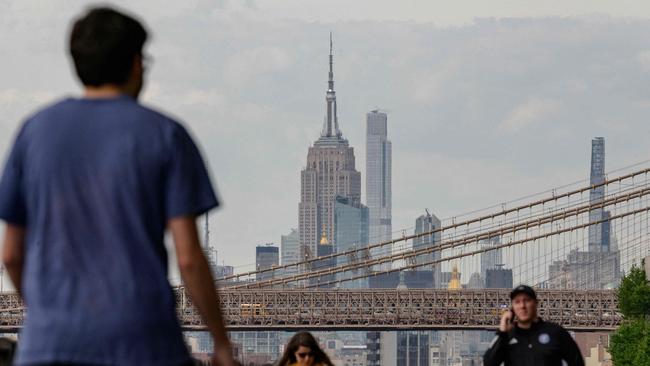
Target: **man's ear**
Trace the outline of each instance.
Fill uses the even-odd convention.
[[[127,94],[137,99],[143,85],[144,71],[142,55],[138,54],[133,57],[133,61],[131,67],[128,78],[122,86],[123,91]]]
[[[141,75],[144,71],[143,58],[140,54],[136,54],[133,59],[130,75],[132,78],[135,77],[141,76]]]

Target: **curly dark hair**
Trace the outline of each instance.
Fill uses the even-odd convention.
[[[317,341],[311,333],[304,331],[295,334],[290,340],[286,347],[283,355],[276,365],[279,366],[285,366],[293,364],[297,362],[295,354],[300,347],[301,346],[309,348],[313,355],[314,359],[314,365],[334,366],[330,359],[320,347]]]

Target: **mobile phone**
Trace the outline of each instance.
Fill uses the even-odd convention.
[[[512,323],[516,321],[516,316],[514,311],[513,308],[509,308],[511,309],[509,310],[511,314],[510,323]]]

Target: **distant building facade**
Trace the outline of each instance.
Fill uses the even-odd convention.
[[[591,156],[590,185],[601,185],[590,190],[590,195],[589,200],[590,204],[597,204],[603,201],[605,194],[605,186],[601,184],[605,181],[605,142],[603,137],[595,137],[591,143]],[[606,221],[589,226],[588,232],[589,238],[589,252],[610,252],[610,222]],[[608,219],[610,214],[602,208],[596,208],[589,211],[590,222],[597,222]]]
[[[512,269],[507,269],[499,267],[497,268],[491,268],[486,270],[485,284],[485,288],[502,288],[509,289],[513,288],[513,276]]]
[[[399,331],[397,334],[397,366],[409,366],[414,365],[418,366],[423,365],[430,365],[430,345],[431,331]]]
[[[290,233],[286,235],[282,235],[281,238],[280,253],[281,251],[281,260],[280,264],[283,266],[297,263],[302,260],[300,250],[299,234],[297,229],[291,229]],[[296,275],[299,271],[299,267],[290,267],[283,270],[283,275]]]
[[[363,205],[358,201],[347,197],[337,196],[335,199],[335,226],[336,230],[335,237],[335,252],[342,253],[355,249],[359,249],[368,246],[369,242],[368,235],[369,211],[367,207]],[[340,256],[337,261],[338,265],[341,265],[357,261],[361,261],[369,259],[369,253],[365,250],[352,255]],[[340,284],[340,288],[367,288],[368,285],[367,278],[350,281],[345,281]],[[367,271],[352,271],[338,274],[338,278],[342,278],[359,275]]]
[[[392,172],[392,145],[387,136],[387,114],[376,109],[366,114],[366,195],[369,214],[369,237],[372,244],[392,240]],[[372,253],[373,257],[379,253]]]
[[[545,284],[546,287],[556,289],[604,289],[617,287],[621,280],[620,257],[616,240],[611,231],[610,212],[601,208],[595,208],[589,211],[589,220],[591,224],[588,229],[588,242],[587,251],[582,251],[577,249],[571,250],[564,260],[554,261],[549,267],[549,277]],[[605,142],[603,137],[595,137],[591,143],[590,185],[600,185],[590,190],[589,203],[593,205],[602,202],[605,196],[605,188],[602,184],[605,180]]]
[[[546,287],[556,289],[609,289],[617,287],[621,279],[620,256],[618,251],[608,252],[586,252],[573,249],[568,255],[566,260],[554,262],[549,268],[549,279]]]
[[[441,229],[441,222],[436,216],[431,214],[427,210],[426,214],[418,217],[415,222],[415,235],[431,232],[433,233],[418,237],[413,239],[413,250],[415,251],[430,248],[440,243],[441,237],[441,231],[434,231]],[[440,264],[431,264],[416,268],[419,270],[430,270],[433,276],[432,285],[433,288],[441,288],[441,268]],[[416,263],[419,264],[429,263],[440,258],[440,251],[433,251],[433,252],[416,256]]]
[[[280,332],[274,331],[252,331],[250,332],[228,332],[232,343],[239,344],[239,353],[235,358],[243,365],[256,365],[271,364],[280,358],[281,354],[282,345],[280,341]]]
[[[480,254],[480,274],[483,281],[485,281],[486,277],[486,273],[488,269],[495,269],[498,265],[503,264],[503,260],[502,253],[501,249],[493,249]],[[500,236],[494,236],[486,240],[481,241],[480,244],[481,249],[488,249],[497,246],[501,244]]]
[[[322,238],[317,246],[317,256],[319,259],[310,264],[311,270],[315,271],[322,270],[334,267],[336,264],[336,258],[331,258],[330,256],[335,253],[334,247],[323,232]],[[319,288],[333,288],[335,283],[332,283],[336,278],[334,274],[312,277],[309,281],[313,284],[317,284]]]
[[[334,207],[337,194],[360,202],[361,196],[361,177],[355,166],[354,150],[343,136],[339,128],[337,114],[336,95],[334,90],[332,46],[330,41],[329,72],[328,89],[326,93],[326,101],[327,107],[325,121],[320,138],[308,149],[307,163],[301,174],[301,197],[299,205],[299,230],[301,253],[301,258],[315,258],[317,254],[317,246],[323,234],[331,241],[335,236]]]
[[[225,265],[217,265],[216,268],[216,272],[215,274],[217,278],[230,276],[234,275],[234,268],[233,266]]]
[[[271,244],[264,245],[258,245],[256,248],[256,269],[259,270],[269,269],[275,267],[279,265],[279,248]],[[264,280],[273,278],[273,274],[270,270],[266,272],[256,274],[256,280]]]

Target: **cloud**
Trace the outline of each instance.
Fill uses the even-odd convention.
[[[290,67],[292,61],[289,55],[283,50],[276,47],[263,46],[242,51],[230,57],[225,66],[224,71],[224,80],[232,85],[242,87],[250,81],[262,75],[284,70]]]
[[[189,125],[208,162],[225,206],[210,218],[213,231],[212,239],[222,261],[235,265],[252,263],[256,243],[276,242],[298,223],[299,179],[309,145],[317,138],[323,121],[327,75],[328,34],[331,29],[335,36],[335,77],[341,128],[355,150],[358,170],[365,176],[365,113],[377,106],[389,109],[389,136],[393,144],[393,230],[414,226],[413,221],[425,206],[443,218],[588,176],[589,146],[592,136],[604,135],[607,140],[607,167],[626,166],[647,156],[649,88],[650,21],[610,18],[605,20],[561,17],[535,18],[487,18],[447,28],[434,24],[391,20],[375,11],[365,20],[339,20],[329,23],[286,18],[295,2],[283,2],[266,17],[270,2],[258,2],[257,8],[237,5],[233,0],[215,4],[196,1],[162,7],[157,2],[147,1],[127,5],[143,17],[154,35],[149,50],[155,59],[144,96],[146,102],[178,116]],[[69,19],[85,5],[80,0],[67,7],[45,7],[41,13],[35,1],[0,13],[0,80],[4,81],[0,93],[1,125],[0,151],[6,152],[18,122],[43,102],[77,91],[64,48]]]
[[[539,123],[553,117],[560,107],[560,103],[556,101],[547,99],[541,99],[533,97],[518,105],[510,111],[504,120],[499,124],[499,129],[508,133],[517,133],[536,123]]]
[[[650,71],[650,50],[644,50],[640,52],[639,52],[637,56],[637,60],[644,70],[649,71]]]
[[[22,121],[30,114],[34,111],[35,106],[46,104],[51,102],[57,98],[56,94],[50,91],[44,90],[34,90],[30,91],[22,89],[12,88],[9,88],[0,90],[0,111],[2,111],[2,117],[0,120],[0,128],[3,132],[0,136],[0,159],[8,149],[10,143],[13,139],[15,132]]]
[[[413,99],[423,104],[430,104],[435,102],[446,96],[450,84],[454,79],[454,77],[459,68],[457,64],[452,63],[436,70],[432,70],[429,72],[423,74],[420,69],[417,75],[413,75]]]
[[[183,108],[194,108],[207,107],[211,109],[221,109],[225,107],[227,103],[227,98],[222,91],[214,89],[191,89],[178,94],[179,90],[172,88],[168,88],[160,83],[155,81],[147,85],[144,97],[148,100],[163,105],[173,104]]]
[[[7,108],[14,107],[17,103],[34,104],[42,104],[51,101],[56,95],[50,91],[40,90],[29,92],[12,88],[0,90],[0,106]]]

